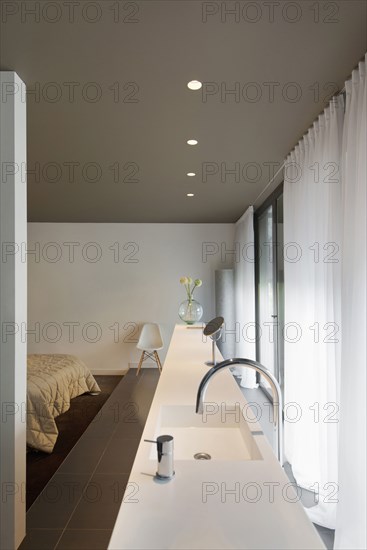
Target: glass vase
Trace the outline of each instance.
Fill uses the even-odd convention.
[[[200,303],[193,299],[191,300],[186,300],[180,304],[178,313],[181,320],[187,324],[192,325],[197,322],[202,318],[203,313],[203,309]]]

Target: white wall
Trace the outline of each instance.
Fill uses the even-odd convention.
[[[25,85],[14,72],[0,72],[0,175],[0,239],[2,246],[2,256],[0,264],[0,323],[2,331],[2,337],[0,341],[0,386],[1,408],[0,435],[0,486],[1,490],[0,509],[0,549],[17,548],[25,535],[25,518],[26,438],[24,407],[26,399],[26,346],[16,328],[27,321],[27,276],[26,265],[16,251],[19,243],[26,242],[27,235],[26,212],[26,182],[21,176],[20,164],[26,162],[26,108],[20,88]],[[5,250],[9,253],[4,255]]]
[[[147,322],[158,322],[161,326],[165,344],[160,357],[164,360],[175,323],[179,322],[178,305],[187,297],[179,281],[180,276],[187,275],[203,279],[203,285],[194,292],[204,308],[203,321],[215,316],[214,269],[232,266],[233,255],[225,252],[233,249],[234,224],[107,224],[29,223],[29,251],[35,251],[28,255],[29,305],[28,328],[37,332],[28,335],[28,350],[32,353],[72,353],[82,358],[94,372],[126,369],[130,363],[137,364],[140,355],[134,344],[139,332],[133,328]],[[73,342],[70,322],[74,324],[75,337]],[[91,261],[99,254],[99,261]],[[87,341],[98,337],[96,342]]]

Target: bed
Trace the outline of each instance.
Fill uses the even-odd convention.
[[[27,444],[30,448],[40,450],[48,453],[52,452],[58,436],[58,430],[55,422],[55,418],[70,409],[70,400],[84,393],[98,394],[101,390],[94,378],[84,363],[75,356],[60,354],[32,354],[27,356]]]

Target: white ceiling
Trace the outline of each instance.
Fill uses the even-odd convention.
[[[242,18],[237,24],[230,15],[222,22],[220,13],[210,16],[203,22],[205,3],[195,0],[121,2],[120,22],[114,22],[111,8],[116,2],[106,0],[95,3],[101,8],[101,20],[93,24],[82,18],[82,9],[92,2],[80,2],[75,8],[75,21],[69,24],[65,5],[60,1],[61,19],[55,23],[47,22],[41,14],[40,23],[27,15],[22,23],[20,12],[1,24],[1,70],[15,70],[31,90],[39,85],[40,97],[34,94],[28,97],[28,168],[41,167],[39,181],[30,173],[28,179],[29,221],[62,222],[234,222],[254,202],[269,180],[269,163],[280,163],[323,108],[332,89],[322,90],[331,81],[339,89],[366,51],[366,1],[358,0],[320,2],[320,22],[315,22],[314,2],[298,0],[301,17],[298,22],[290,23],[281,15],[295,16],[287,1],[275,6],[274,23],[270,22],[266,3],[258,1],[260,20],[252,24]],[[241,88],[252,82],[263,95],[256,103],[242,98],[237,103],[231,95],[221,99],[219,92],[203,101],[202,91],[192,92],[185,85],[192,79],[230,88],[238,81]],[[236,182],[230,174],[221,181],[221,163],[231,169],[236,162],[241,168],[253,162],[262,175],[258,179],[250,169],[249,176],[258,180]],[[119,164],[121,178],[134,168],[130,165],[124,170],[125,163],[135,163],[139,166],[138,182],[114,183],[112,166]],[[296,82],[301,94],[299,101],[291,102],[282,95],[290,82]],[[134,88],[122,88],[133,81],[139,89],[136,103],[122,102],[121,98]],[[94,81],[103,94],[95,104],[83,98],[81,90],[92,95],[96,88],[85,85]],[[122,22],[133,6],[138,6],[137,23]],[[219,171],[203,182],[203,163]],[[101,171],[100,181],[93,183],[94,169],[89,163],[97,163]],[[120,101],[114,102],[114,92],[109,88],[117,82],[120,86]],[[235,2],[209,2],[210,7],[234,7]],[[75,82],[75,100],[69,101],[68,82]],[[244,10],[247,4],[249,19],[256,15],[248,2],[237,2]],[[269,101],[269,82],[276,83],[274,101]],[[198,138],[199,146],[189,147],[185,141],[191,137]],[[59,101],[50,101],[56,89],[63,91]],[[74,176],[68,181],[70,163],[76,163]],[[314,97],[315,82],[321,90],[319,100]],[[61,181],[52,182],[56,165]],[[188,171],[197,172],[195,179],[185,176]],[[254,93],[255,87],[250,85],[247,97]],[[84,177],[81,167],[90,166]],[[196,195],[192,199],[186,196],[190,191]],[[86,16],[95,16],[92,7]],[[50,7],[49,19],[55,16]],[[325,17],[336,21],[324,22]],[[296,90],[290,85],[288,93]]]

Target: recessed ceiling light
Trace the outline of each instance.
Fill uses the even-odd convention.
[[[189,177],[193,177],[197,175],[196,174],[192,172],[191,172],[187,173],[188,178]]]
[[[190,90],[198,90],[202,88],[202,83],[200,81],[196,80],[189,81],[187,85]]]
[[[194,139],[191,139],[187,141],[187,144],[192,145],[197,145],[198,143],[198,141]]]
[[[194,194],[193,193],[189,193],[188,192],[187,197],[194,197]]]

